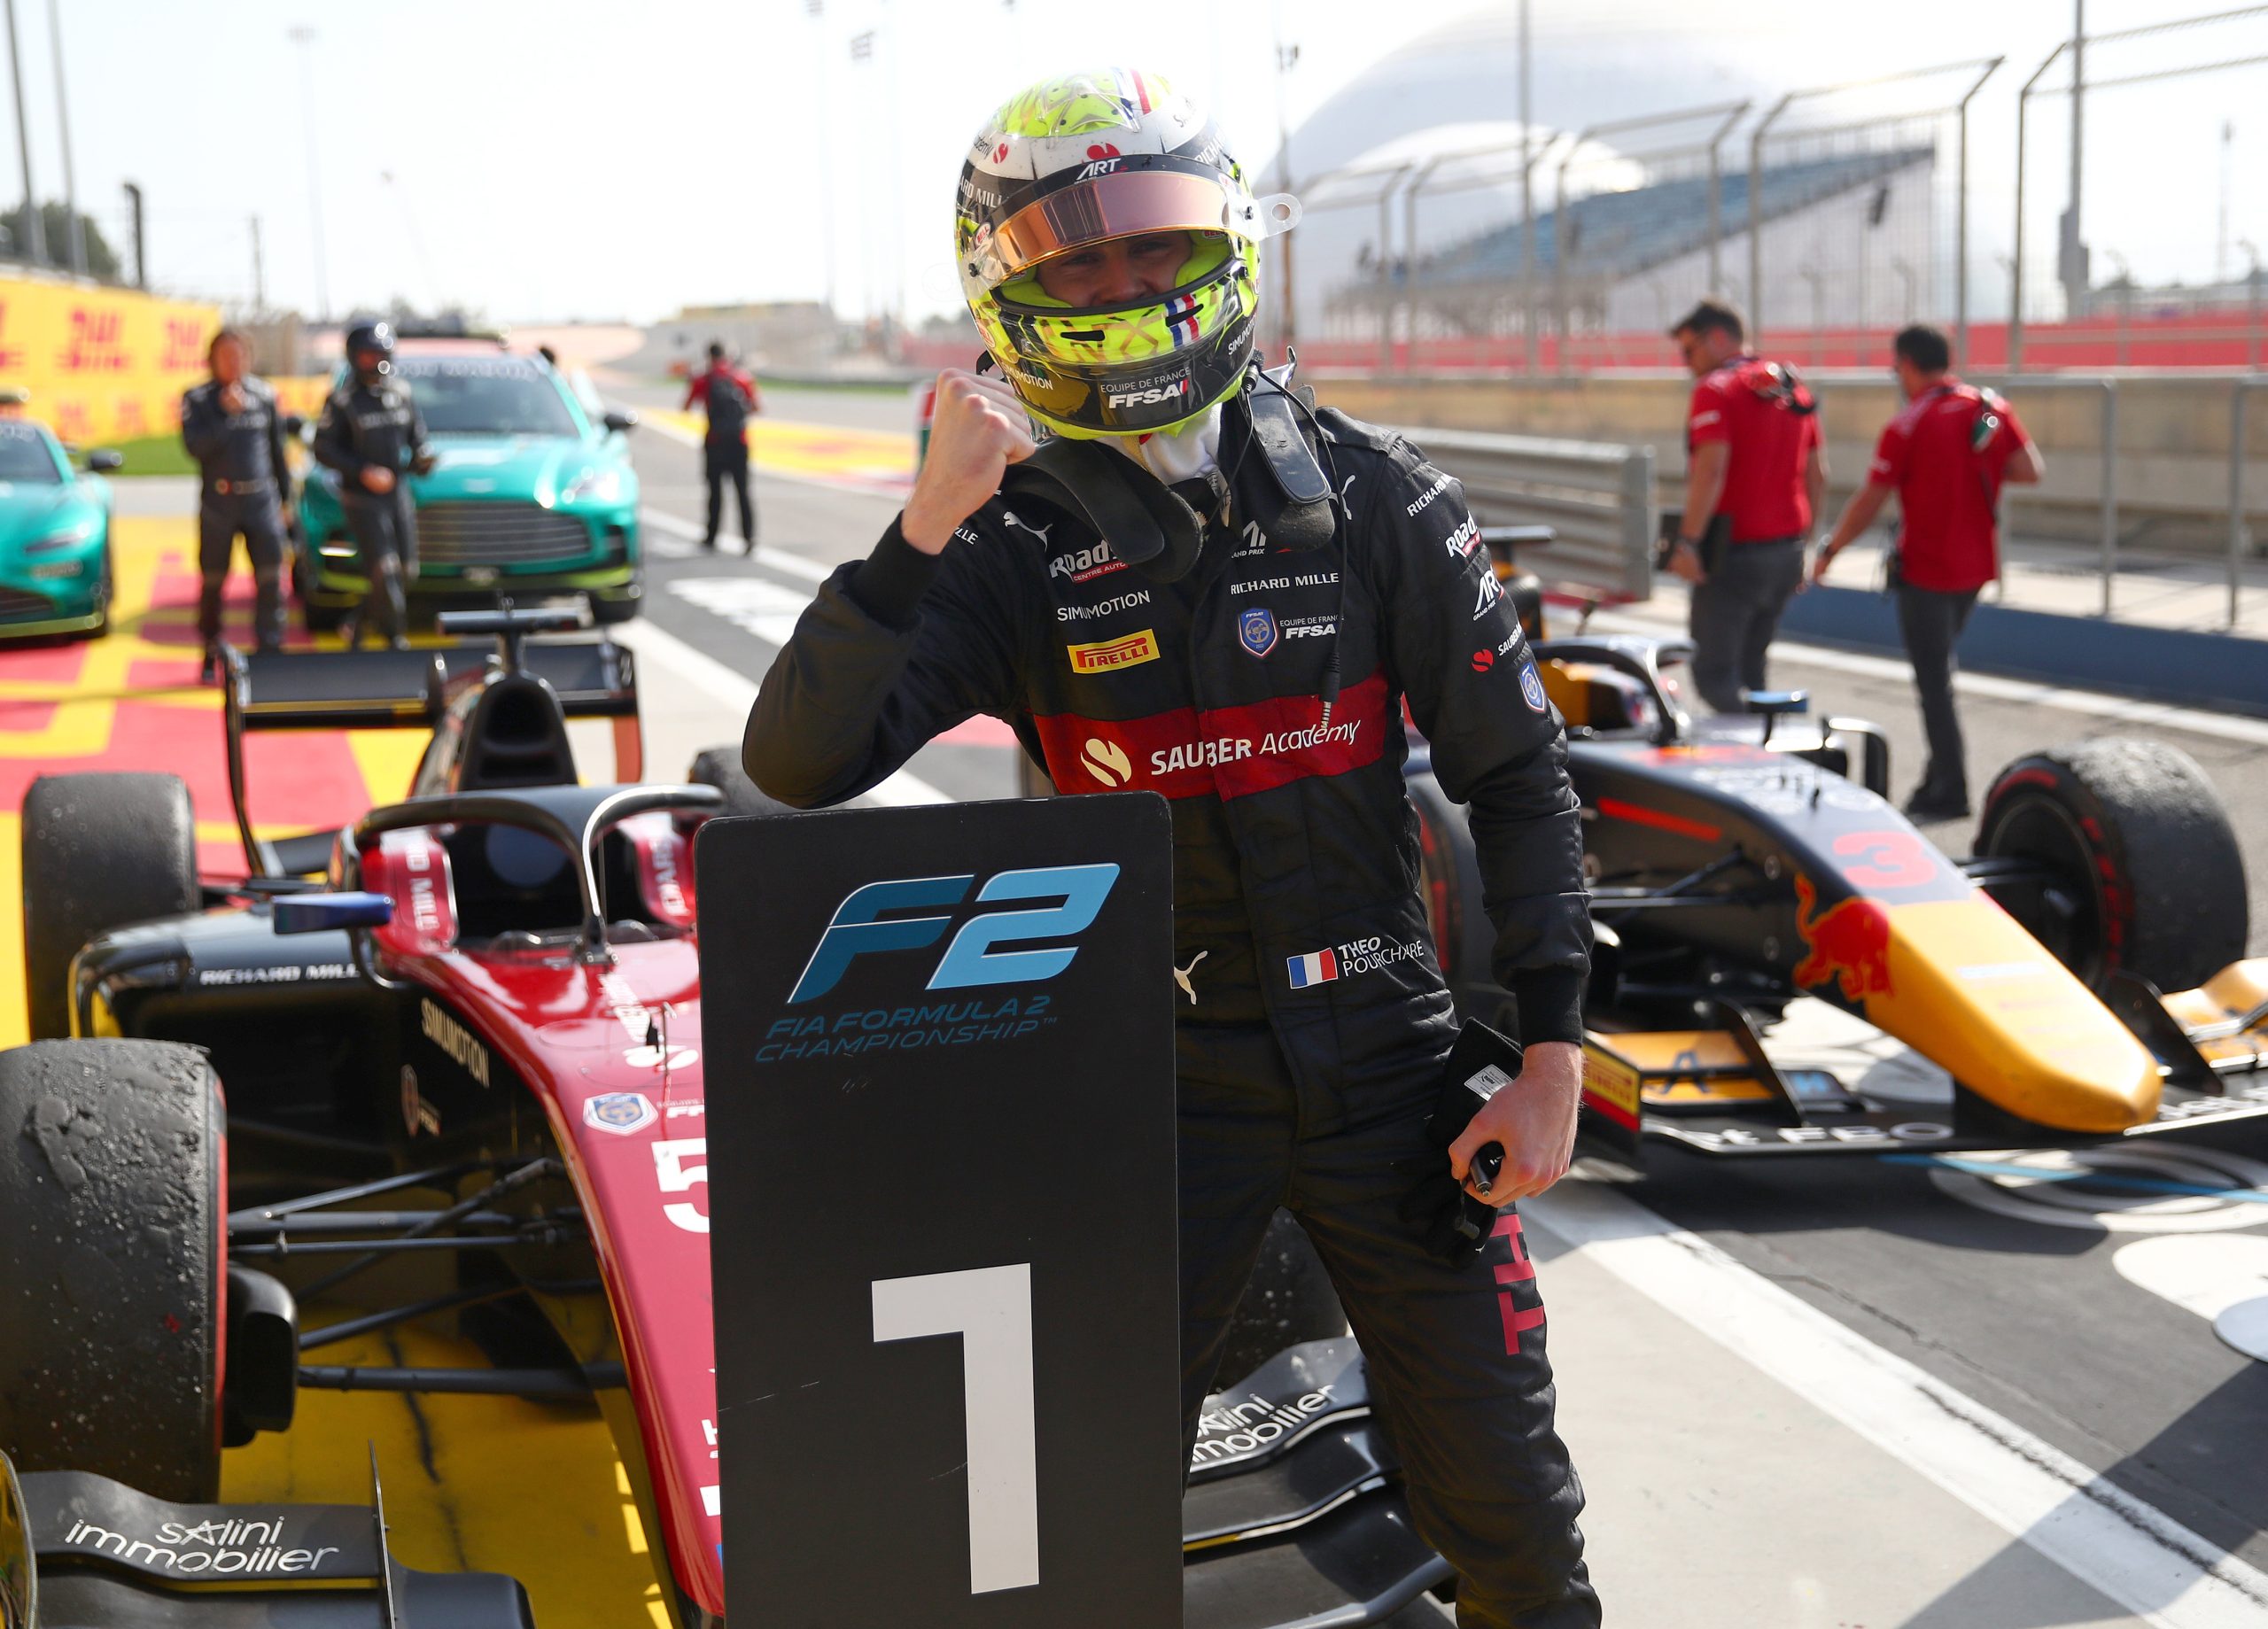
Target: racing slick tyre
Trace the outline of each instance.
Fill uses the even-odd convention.
[[[1232,1385],[1251,1375],[1278,1353],[1297,1343],[1340,1337],[1348,1332],[1348,1319],[1325,1269],[1304,1230],[1287,1210],[1276,1211],[1262,1242],[1259,1259],[1227,1335],[1214,1385]]]
[[[22,907],[30,1034],[33,1039],[63,1038],[72,1033],[71,962],[82,947],[100,933],[134,922],[195,911],[199,906],[193,809],[184,781],[170,774],[133,772],[43,776],[34,780],[23,802],[21,835]]]
[[[202,1503],[217,1496],[221,1451],[226,1224],[224,1117],[219,1082],[200,1050],[173,1043],[109,1038],[36,1043],[0,1053],[0,1230],[13,1264],[0,1277],[0,1447],[24,1470],[73,1469],[103,1474],[163,1500]]]
[[[764,794],[745,773],[737,748],[718,747],[697,753],[686,775],[689,784],[713,787],[723,792],[725,801],[722,814],[728,817],[788,814],[800,811]]]
[[[642,611],[642,593],[622,600],[608,600],[594,593],[586,596],[594,624],[600,626],[619,625],[633,619]]]
[[[2100,990],[2119,972],[2147,980],[2163,991],[2191,989],[2245,953],[2248,938],[2248,897],[2242,856],[2220,798],[2202,769],[2186,753],[2163,742],[2106,737],[2030,754],[2002,769],[1984,801],[1975,847],[1977,857],[2044,861],[2066,879],[2057,883],[2013,885],[1994,892],[2000,903],[2079,977]]]

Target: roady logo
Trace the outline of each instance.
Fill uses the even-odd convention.
[[[1077,585],[1126,569],[1125,562],[1116,558],[1107,540],[1091,547],[1052,557],[1049,562],[1048,572],[1051,577],[1061,577]]]

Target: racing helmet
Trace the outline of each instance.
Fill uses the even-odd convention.
[[[344,349],[350,368],[361,377],[363,373],[356,359],[361,354],[375,352],[379,359],[370,376],[382,376],[392,372],[397,337],[391,324],[384,320],[357,324],[346,335]]]
[[[977,136],[961,171],[956,208],[956,268],[985,345],[1036,419],[1060,435],[1084,438],[1166,431],[1198,418],[1240,388],[1253,351],[1261,242],[1296,223],[1300,206],[1288,194],[1257,199],[1202,110],[1156,75],[1124,67],[1084,71],[1040,81],[1003,105]],[[1049,260],[1110,240],[1170,231],[1188,232],[1192,249],[1169,290],[1119,304],[1076,308],[1045,292],[1037,269]]]

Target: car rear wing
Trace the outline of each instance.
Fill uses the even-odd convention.
[[[499,655],[493,640],[473,639],[402,649],[261,653],[221,647],[227,674],[224,704],[229,783],[235,819],[252,876],[281,876],[301,869],[281,860],[274,844],[255,835],[249,810],[245,740],[251,733],[276,730],[434,728],[462,684],[478,678]],[[616,780],[634,782],[643,774],[634,655],[609,639],[529,639],[514,636],[512,654],[522,671],[542,679],[557,695],[566,717],[612,718]]]

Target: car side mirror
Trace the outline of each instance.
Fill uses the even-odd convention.
[[[121,454],[118,450],[104,448],[92,451],[87,457],[87,467],[91,472],[101,473],[114,472],[122,467],[124,461]]]
[[[370,892],[316,892],[276,897],[271,906],[273,932],[280,935],[298,935],[340,929],[382,927],[392,921],[394,903],[390,896]]]
[[[640,422],[639,415],[635,412],[614,409],[604,412],[602,422],[609,431],[618,433],[625,432],[635,427]]]

